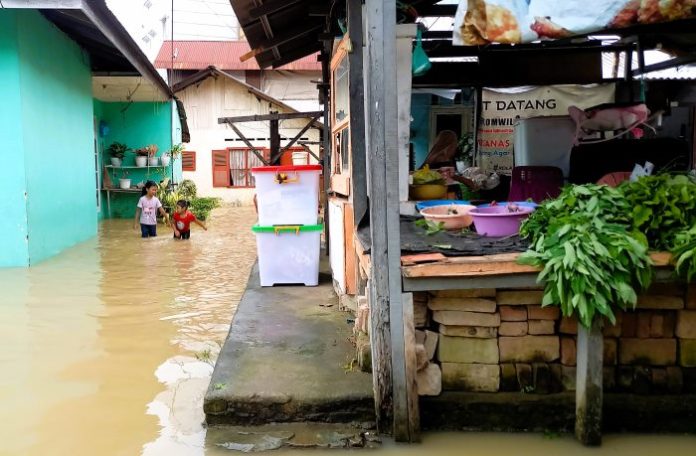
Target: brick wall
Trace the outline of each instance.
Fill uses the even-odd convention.
[[[544,394],[575,390],[577,321],[562,317],[557,307],[541,308],[542,290],[477,289],[414,293],[414,313],[417,330],[418,382],[420,395],[438,395],[443,391],[510,392],[518,391]],[[637,310],[617,313],[616,326],[606,322],[604,329],[604,377],[605,391],[656,394],[696,393],[696,285],[656,284],[645,295],[640,296]]]

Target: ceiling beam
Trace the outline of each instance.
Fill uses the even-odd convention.
[[[318,42],[310,45],[300,46],[296,49],[292,51],[282,53],[280,59],[279,58],[270,63],[273,68],[277,68],[311,54],[320,51],[322,47],[322,44]]]
[[[454,17],[457,9],[457,5],[453,4],[448,4],[444,5],[434,4],[435,5],[424,6],[416,8],[420,17]]]
[[[266,0],[259,6],[249,9],[249,16],[254,19],[258,19],[266,15],[272,14],[282,9],[300,2],[301,0]]]
[[[309,8],[308,15],[312,17],[321,17],[330,16],[331,8],[329,4],[312,4]]]
[[[268,39],[262,46],[251,51],[257,55],[271,50],[288,42],[300,37],[311,33],[323,27],[320,23],[312,26],[301,25],[287,31],[277,34],[273,37]]]
[[[239,116],[233,117],[222,117],[218,118],[218,124],[244,122],[266,121],[275,120],[302,119],[303,118],[312,119],[323,115],[323,111],[318,111],[314,112],[307,112],[285,113],[279,113],[260,115]]]

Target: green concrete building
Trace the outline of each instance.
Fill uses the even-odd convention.
[[[175,160],[167,167],[111,169],[106,149],[114,141],[125,143],[134,148],[156,143],[160,155],[182,140],[182,128],[179,115],[170,89],[102,0],[50,0],[31,2],[4,0],[0,9],[0,92],[3,100],[0,110],[0,134],[4,140],[0,155],[3,171],[0,181],[3,215],[0,219],[0,267],[20,267],[35,264],[96,235],[99,220],[109,216],[132,217],[138,194],[136,189],[113,195],[107,183],[118,186],[119,173],[128,173],[134,184],[146,179],[159,181],[166,177],[177,182],[181,177],[181,164]],[[105,209],[106,195],[112,196],[111,214]],[[133,158],[127,156],[123,166],[133,165]]]

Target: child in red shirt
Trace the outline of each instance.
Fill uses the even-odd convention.
[[[207,227],[194,216],[188,209],[188,202],[184,200],[179,200],[176,205],[175,212],[172,218],[171,223],[174,233],[174,238],[179,239],[190,239],[190,225],[192,222],[200,226],[207,231]]]

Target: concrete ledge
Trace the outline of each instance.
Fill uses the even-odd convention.
[[[445,392],[441,396],[420,398],[421,422],[424,430],[528,431],[541,432],[548,430],[564,432],[573,432],[575,416],[575,393],[565,393],[544,395],[516,393],[471,393]],[[696,394],[649,396],[627,394],[604,394],[603,432],[696,433]]]
[[[215,367],[210,385],[203,402],[208,425],[260,425],[270,423],[306,421],[340,423],[374,421],[374,406],[371,374],[348,370],[355,355],[355,349],[349,340],[352,334],[352,326],[348,321],[351,315],[339,311],[337,298],[333,291],[327,265],[322,263],[322,276],[318,287],[283,287],[263,288],[259,285],[258,268],[254,266],[248,284]]]

